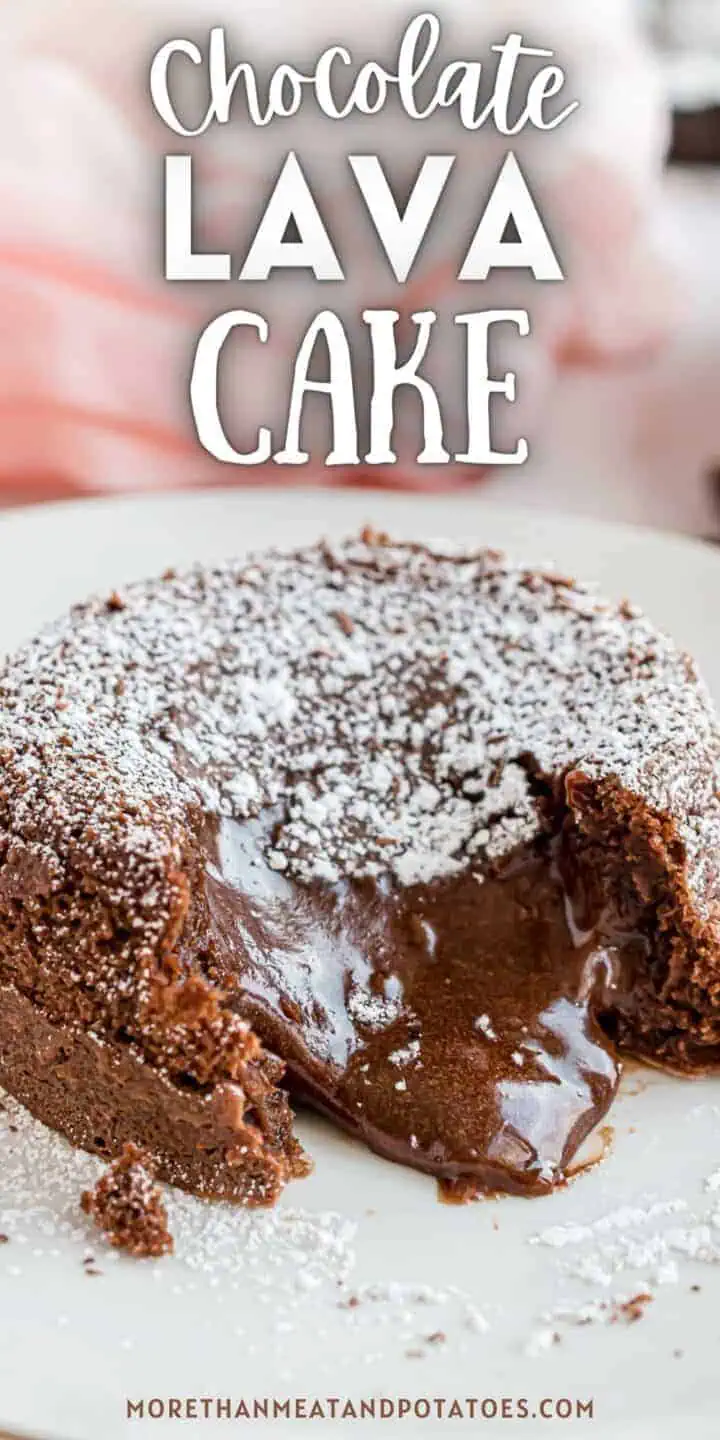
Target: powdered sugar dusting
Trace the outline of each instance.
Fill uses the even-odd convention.
[[[632,1323],[642,1318],[648,1305],[667,1287],[677,1286],[685,1276],[687,1265],[720,1265],[720,1211],[714,1198],[709,1209],[693,1209],[686,1199],[677,1197],[621,1205],[589,1223],[572,1223],[550,1227],[530,1237],[529,1244],[569,1252],[560,1262],[559,1275],[565,1286],[578,1284],[593,1293],[565,1299],[539,1317],[539,1327],[532,1333],[526,1353],[535,1357],[561,1338],[566,1327]],[[715,1171],[702,1184],[706,1192],[714,1192]]]
[[[347,1283],[355,1264],[353,1244],[357,1227],[355,1220],[332,1211],[315,1213],[282,1207],[264,1211],[208,1202],[164,1186],[169,1228],[175,1242],[175,1259],[190,1271],[230,1279],[244,1275],[261,1290],[298,1294]],[[0,1203],[0,1230],[9,1235],[12,1245],[42,1247],[50,1256],[59,1241],[70,1241],[101,1256],[103,1267],[117,1262],[117,1252],[111,1249],[79,1208],[82,1191],[93,1187],[104,1172],[103,1162],[71,1145],[31,1117],[12,1097],[3,1094],[0,1115],[0,1153],[2,1160],[2,1199]]]
[[[494,1041],[498,1038],[489,1016],[486,1014],[482,1014],[474,1019],[473,1024],[473,1028],[483,1034],[487,1040]]]
[[[167,578],[76,609],[27,648],[3,673],[0,737],[15,790],[11,827],[21,840],[24,814],[47,812],[49,835],[90,817],[102,840],[103,816],[132,800],[134,820],[122,833],[125,851],[147,865],[191,802],[248,820],[271,806],[282,811],[266,856],[271,867],[307,880],[392,872],[405,885],[475,868],[532,836],[538,823],[525,757],[547,774],[574,765],[593,777],[611,774],[677,818],[698,900],[717,885],[712,854],[720,841],[720,806],[716,794],[717,726],[705,691],[682,655],[630,606],[611,606],[555,574],[537,575],[490,552],[394,545],[369,538]],[[150,823],[159,802],[165,819],[165,837]],[[45,861],[56,865],[61,840],[48,847]]]
[[[487,1334],[489,1323],[476,1302],[457,1286],[391,1280],[355,1281],[358,1220],[334,1210],[313,1211],[282,1205],[263,1211],[204,1201],[176,1189],[162,1186],[174,1248],[174,1258],[123,1260],[79,1207],[82,1191],[95,1185],[104,1172],[103,1162],[74,1147],[36,1120],[14,1099],[0,1091],[0,1161],[2,1168],[0,1231],[8,1241],[5,1274],[22,1279],[24,1253],[52,1262],[60,1257],[63,1247],[74,1247],[88,1274],[101,1276],[120,1263],[151,1268],[160,1281],[170,1268],[167,1285],[173,1297],[189,1296],[201,1286],[222,1293],[251,1290],[253,1306],[269,1307],[278,1337],[305,1325],[305,1307],[313,1305],[313,1323],[320,1337],[323,1323],[356,1332],[371,1346],[394,1344],[420,1346],[435,1339],[441,1325],[444,1343]],[[364,1358],[374,1358],[370,1348]]]
[[[551,1227],[531,1237],[529,1244],[548,1246],[552,1248],[563,1248],[576,1245],[595,1236],[607,1234],[616,1231],[626,1232],[646,1225],[655,1219],[686,1212],[689,1207],[681,1198],[667,1201],[656,1201],[647,1207],[635,1206],[623,1206],[601,1217],[590,1225],[569,1224]]]
[[[80,1211],[79,1196],[101,1175],[103,1164],[38,1123],[10,1096],[2,1095],[0,1113],[0,1158],[3,1167],[0,1230],[10,1238],[2,1253],[6,1275],[22,1278],[26,1252],[52,1261],[68,1243],[77,1247],[78,1261],[91,1250],[96,1274],[120,1263],[171,1269],[172,1280],[166,1282],[173,1296],[190,1295],[200,1284],[227,1292],[252,1290],[254,1304],[270,1306],[278,1334],[302,1326],[307,1302],[325,1306],[323,1323],[344,1326],[369,1346],[366,1358],[386,1352],[389,1345],[433,1348],[442,1329],[444,1342],[463,1345],[463,1337],[484,1337],[491,1327],[485,1305],[455,1286],[389,1279],[368,1281],[357,1278],[358,1217],[331,1211],[307,1211],[282,1205],[265,1213],[222,1204],[211,1204],[164,1186],[170,1228],[175,1240],[175,1260],[121,1262]],[[642,1318],[648,1305],[679,1283],[697,1278],[699,1267],[720,1265],[720,1211],[710,1181],[716,1172],[710,1169],[706,1179],[696,1179],[697,1202],[676,1196],[624,1200],[592,1220],[545,1227],[529,1240],[552,1260],[566,1294],[540,1313],[528,1337],[530,1317],[520,1298],[510,1296],[514,1332],[519,1331],[529,1356],[542,1358],[569,1329],[626,1324]]]
[[[387,1060],[393,1065],[402,1067],[417,1063],[419,1059],[421,1047],[421,1043],[419,1039],[413,1039],[405,1046],[390,1053]]]

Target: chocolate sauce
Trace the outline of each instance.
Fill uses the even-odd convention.
[[[565,890],[549,847],[528,848],[497,876],[467,874],[424,886],[400,887],[387,880],[303,886],[267,866],[260,844],[265,827],[222,821],[213,838],[206,883],[220,979],[265,1043],[285,1061],[291,1093],[329,1115],[384,1156],[439,1176],[455,1197],[478,1189],[538,1194],[562,1182],[581,1143],[607,1110],[618,1086],[619,1062],[600,1021],[631,958],[632,938],[620,946],[605,944],[573,922]]]

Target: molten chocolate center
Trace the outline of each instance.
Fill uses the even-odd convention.
[[[463,876],[404,889],[388,881],[347,882],[335,887],[302,886],[267,865],[262,853],[263,826],[223,821],[213,838],[206,884],[222,984],[237,994],[237,1006],[267,1045],[285,1060],[291,1093],[327,1113],[381,1154],[451,1181],[463,1178],[483,1189],[538,1193],[561,1181],[576,1150],[610,1105],[618,1084],[619,1068],[613,1045],[598,1021],[631,968],[637,938],[611,944],[577,930],[550,848],[529,849],[498,877]]]

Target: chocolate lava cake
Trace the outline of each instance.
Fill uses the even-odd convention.
[[[694,665],[629,604],[611,605],[564,576],[516,567],[495,551],[401,544],[368,531],[360,539],[164,577],[77,607],[6,664],[0,680],[0,1081],[38,1117],[87,1149],[116,1157],[128,1142],[149,1153],[163,1178],[205,1195],[265,1205],[310,1164],[293,1135],[290,1097],[317,1107],[380,1153],[436,1175],[451,1187],[538,1193],[562,1182],[575,1152],[614,1098],[623,1050],[685,1072],[720,1060],[718,724]]]

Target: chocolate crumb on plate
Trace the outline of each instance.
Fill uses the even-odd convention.
[[[92,1190],[82,1192],[81,1207],[95,1222],[113,1246],[137,1257],[158,1257],[173,1252],[173,1240],[168,1230],[168,1217],[160,1189],[153,1180],[148,1157],[134,1145],[126,1144],[120,1157],[113,1161]],[[86,1268],[87,1274],[100,1274],[96,1269]]]
[[[612,1323],[623,1321],[628,1324],[635,1323],[644,1316],[647,1307],[655,1298],[647,1292],[640,1292],[617,1306],[612,1317]]]

